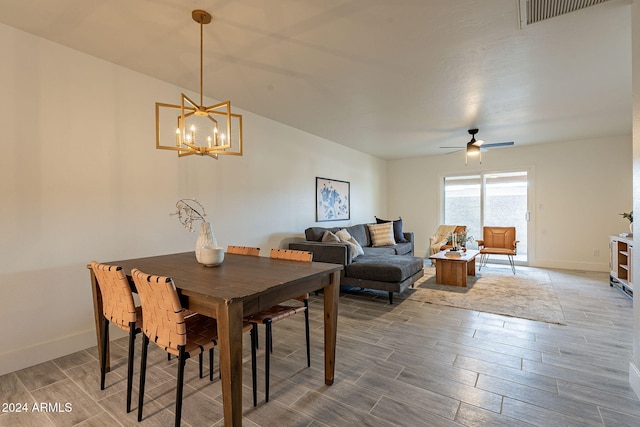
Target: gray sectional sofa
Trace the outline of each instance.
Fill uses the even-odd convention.
[[[401,293],[414,283],[418,279],[423,276],[423,259],[419,257],[414,257],[414,236],[412,232],[401,232],[401,222],[395,221],[394,226],[394,244],[378,246],[374,244],[370,230],[369,224],[358,224],[347,227],[334,227],[330,228],[316,227],[310,227],[305,230],[305,241],[288,244],[290,249],[303,250],[312,252],[314,261],[342,264],[346,267],[342,272],[341,285],[388,291],[390,304],[393,304],[393,292]],[[344,229],[356,240],[362,249],[363,254],[354,254],[354,245],[345,242],[328,241],[326,232],[337,234]]]

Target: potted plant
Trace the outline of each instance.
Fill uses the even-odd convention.
[[[633,210],[632,210],[628,213],[622,213],[618,215],[620,215],[624,218],[629,220],[630,224],[629,225],[631,236],[633,232]]]
[[[453,233],[449,236],[447,244],[453,245],[453,250],[458,250],[462,248],[466,252],[466,248],[467,242],[473,242],[474,240],[473,236],[469,235],[466,231],[464,231],[457,233]]]

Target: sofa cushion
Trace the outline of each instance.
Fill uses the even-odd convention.
[[[317,227],[310,227],[305,230],[305,237],[307,241],[312,241],[321,242],[325,232],[329,231],[335,234],[337,232],[341,229],[336,227],[331,228]]]
[[[376,256],[382,255],[389,256],[393,256],[397,255],[396,251],[395,246],[383,246],[379,247],[367,247],[363,248],[364,254],[366,256],[371,256],[369,255]]]
[[[387,220],[376,217],[376,221],[379,225],[379,223],[386,223],[391,222],[393,225],[394,238],[396,243],[406,243],[408,240],[404,237],[403,230],[403,225],[401,216],[398,220]]]
[[[412,255],[412,245],[410,241],[406,243],[400,243],[393,245],[384,246],[376,247],[365,247],[363,248],[365,256],[372,255]]]
[[[329,231],[334,234],[345,228],[347,231],[362,247],[371,245],[368,231],[365,224],[359,224],[348,227],[332,227],[328,228],[322,227],[310,227],[305,230],[305,239],[308,241],[312,241],[321,242],[326,231]]]
[[[405,280],[420,271],[423,267],[423,262],[422,258],[409,256],[396,256],[392,257],[384,256],[368,255],[355,258],[352,263],[345,266],[345,276],[350,277],[355,277],[366,280],[373,280],[385,282],[400,282]]]
[[[413,245],[411,241],[407,241],[406,243],[397,243],[394,247],[397,255],[402,255],[413,254]]]
[[[396,243],[394,238],[393,231],[393,223],[382,223],[380,224],[368,224],[367,226],[369,229],[372,245],[373,247],[392,245]]]
[[[357,224],[345,228],[350,235],[363,247],[366,246],[371,246],[371,243],[366,225],[364,224]]]

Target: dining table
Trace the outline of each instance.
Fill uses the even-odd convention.
[[[174,282],[184,308],[217,319],[219,357],[225,426],[241,426],[243,417],[242,406],[242,368],[243,318],[292,298],[322,289],[324,308],[324,362],[325,384],[332,385],[334,381],[339,291],[342,265],[318,262],[303,262],[275,259],[269,257],[225,254],[223,262],[217,266],[208,267],[197,262],[194,252],[179,253],[113,261],[104,263],[123,267],[135,293],[131,270],[135,268],[145,273],[170,277]],[[94,272],[90,269],[98,351],[102,355],[101,335],[103,326],[102,317],[102,298]],[[107,370],[109,367],[109,352],[107,351]]]

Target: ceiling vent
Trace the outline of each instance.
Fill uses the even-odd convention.
[[[551,18],[605,2],[610,0],[519,0],[520,18],[520,24],[521,28]]]

